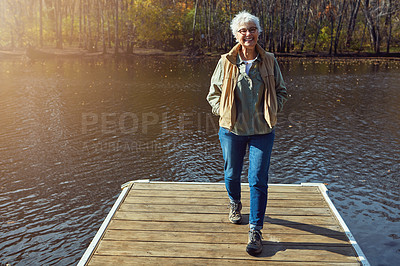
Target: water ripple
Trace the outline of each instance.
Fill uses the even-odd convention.
[[[120,191],[120,185],[130,180],[141,179],[172,181],[223,182],[223,160],[218,138],[218,118],[211,115],[206,98],[210,76],[217,62],[216,58],[201,60],[143,58],[142,63],[105,61],[100,64],[78,60],[58,60],[26,64],[2,60],[0,69],[11,69],[10,74],[4,77],[0,86],[0,199],[0,264],[24,265],[51,264],[67,265],[76,264],[98,229]],[[396,264],[400,258],[398,225],[400,214],[399,178],[400,166],[400,114],[399,65],[395,63],[373,65],[357,62],[293,62],[282,62],[282,69],[291,96],[279,118],[270,171],[270,183],[322,182],[327,184],[330,196],[372,264]],[[242,181],[247,181],[248,161],[246,157]]]

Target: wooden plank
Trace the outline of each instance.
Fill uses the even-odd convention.
[[[318,187],[296,186],[270,186],[268,203],[263,232],[263,253],[256,257],[249,256],[245,251],[248,236],[249,192],[248,185],[242,185],[243,221],[241,225],[230,224],[228,220],[228,197],[223,183],[219,184],[135,183],[109,225],[91,260],[90,264],[99,265],[121,264],[130,265],[200,265],[217,264],[215,265],[240,264],[259,265],[262,260],[269,265],[359,265],[353,248],[343,230],[329,208]]]
[[[205,258],[242,259],[246,259],[250,257],[245,250],[245,244],[229,244],[207,243],[193,243],[149,242],[117,241],[102,240],[95,254],[104,255],[133,256],[166,257],[172,258],[179,257]],[[297,246],[283,243],[263,242],[263,252],[258,257],[251,257],[255,260],[274,260],[312,262],[318,261],[322,262],[326,261],[331,262],[357,262],[351,245],[343,246],[330,245],[326,244],[324,246],[308,245]]]
[[[138,197],[134,195],[131,195],[125,199],[125,203],[129,203],[132,204],[136,203],[141,204],[158,204],[188,205],[209,206],[220,206],[218,205],[228,206],[229,200],[226,196],[224,199],[204,198],[200,200],[197,198],[185,198],[183,201],[182,198],[170,197],[170,198],[150,196],[145,196]],[[300,208],[305,207],[327,207],[328,205],[319,197],[315,197],[313,201],[301,200],[275,199],[268,198],[267,207],[296,207]],[[242,199],[243,203],[250,200],[245,198]]]
[[[125,256],[111,256],[97,255],[92,259],[91,264],[100,266],[119,265],[152,265],[175,266],[185,266],[189,265],[194,266],[214,265],[223,266],[242,265],[259,266],[261,261],[249,258],[238,260],[229,259],[201,258],[177,258],[155,257],[141,256],[143,257]],[[314,262],[308,261],[306,265],[310,266],[359,266],[359,262],[349,262],[351,263],[343,262]],[[268,262],[268,266],[292,266],[305,265],[305,263],[304,261],[273,261],[272,258]]]
[[[224,183],[217,183],[211,184],[203,183],[199,184],[199,183],[195,184],[181,183],[182,184],[176,183],[134,183],[134,189],[137,190],[141,189],[144,190],[146,189],[151,190],[158,190],[191,191],[215,191],[226,192],[225,185]],[[270,185],[268,189],[270,193],[290,193],[294,192],[301,193],[314,193],[319,192],[318,187],[310,186],[280,186]],[[249,191],[249,186],[245,184],[241,186],[242,191]]]
[[[227,223],[224,224],[208,222],[210,223],[184,222],[168,222],[146,221],[115,220],[110,223],[110,229],[123,230],[147,230],[168,231],[177,232],[175,231],[186,232],[219,232],[234,233],[247,232],[248,228],[248,224],[238,225]],[[273,234],[280,234],[284,233],[289,234],[318,234],[326,236],[339,235],[343,235],[344,233],[338,225],[310,225],[298,223],[299,224],[273,224],[265,223],[263,233],[267,232]]]
[[[212,198],[216,200],[221,199],[227,199],[228,197],[226,191],[187,191],[159,190],[155,191],[153,190],[131,190],[127,197],[136,196],[136,197],[141,196],[153,196],[168,198]],[[321,193],[271,193],[268,195],[269,199],[283,199],[304,200],[308,200],[312,201],[320,198]],[[250,198],[250,193],[248,192],[242,192],[242,198]]]
[[[186,213],[214,213],[225,214],[229,213],[229,206],[227,205],[212,206],[208,205],[203,206],[197,205],[169,205],[141,204],[133,203],[135,204],[126,203],[118,210],[128,212],[130,211],[147,212]],[[273,207],[269,207],[266,212],[270,215],[279,214],[283,215],[285,214],[296,215],[309,216],[318,215],[325,216],[329,216],[332,214],[328,208],[295,208],[289,207],[285,208]],[[249,206],[243,206],[242,211],[243,214],[248,214],[250,210]]]
[[[246,230],[242,230],[242,232],[233,233],[219,232],[191,232],[169,231],[138,231],[116,230],[108,230],[103,239],[108,240],[134,241],[147,242],[173,242],[178,241],[181,243],[213,243],[236,244],[243,244],[247,243],[248,235]],[[286,243],[292,245],[310,245],[333,244],[345,246],[349,245],[349,242],[344,234],[337,236],[327,236],[311,234],[303,235],[278,234],[267,231],[269,233],[264,233],[263,236],[265,242],[275,242]]]
[[[128,212],[118,211],[114,217],[117,219],[139,221],[160,221],[181,222],[185,221],[192,222],[213,222],[228,223],[226,214],[207,214],[207,215],[195,213],[182,213],[178,215],[175,213],[159,213],[137,212]],[[275,215],[273,216],[268,216],[265,218],[265,222],[280,223],[290,224],[291,223],[302,223],[315,225],[322,224],[335,225],[337,222],[333,217],[329,216],[281,216]],[[244,223],[246,223],[247,216],[243,216]]]

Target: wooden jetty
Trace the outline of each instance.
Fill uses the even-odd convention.
[[[270,185],[267,210],[263,232],[263,252],[257,257],[249,256],[245,250],[248,238],[249,191],[248,184],[242,184],[243,221],[241,225],[230,224],[228,220],[228,199],[223,183],[153,182],[142,180],[129,182],[122,187],[122,192],[83,256],[77,265],[256,265],[337,265],[369,265],[368,261],[346,225],[327,195],[327,188],[322,184]]]

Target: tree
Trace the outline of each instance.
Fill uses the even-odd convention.
[[[119,46],[118,32],[119,30],[119,21],[118,17],[119,13],[118,8],[118,4],[119,0],[115,0],[115,55],[118,55],[119,51],[118,52]]]
[[[306,36],[306,30],[308,25],[310,12],[310,8],[312,0],[308,0],[306,7],[305,14],[306,12],[306,16],[302,33],[301,40],[301,44],[300,51],[303,51],[304,47],[305,40]]]
[[[55,23],[56,41],[56,47],[60,49],[64,48],[63,47],[62,25],[62,0],[56,0],[54,4],[54,15]]]
[[[198,2],[200,1],[196,0],[195,5],[193,20],[192,35],[192,48],[194,48],[195,44],[195,36],[196,20],[197,14]]]
[[[390,45],[392,33],[392,15],[393,9],[392,0],[389,0],[388,3],[388,9],[386,18],[385,22],[386,32],[386,36],[387,40],[386,45],[386,53],[389,53],[390,51]]]
[[[349,48],[352,40],[353,34],[355,29],[356,21],[360,5],[361,1],[362,0],[356,0],[354,1],[350,1],[350,4],[351,8],[349,21],[347,30],[346,47]]]
[[[318,18],[316,30],[314,42],[313,49],[313,51],[316,51],[316,48],[318,39],[321,29],[324,17],[325,17],[325,13],[326,1],[324,0],[321,4],[320,6],[317,6],[322,10],[317,13],[318,14],[317,18]]]
[[[337,54],[337,50],[339,42],[339,39],[342,27],[342,23],[345,11],[346,11],[347,5],[347,1],[345,0],[343,0],[342,4],[340,8],[339,15],[338,23],[337,24],[335,40],[334,47],[334,53]]]
[[[74,0],[0,0],[0,46],[4,49],[23,48],[31,45],[43,47],[47,45],[78,47],[95,51],[101,44],[103,53],[114,48],[115,54],[123,50],[128,53],[133,53],[134,46],[165,49],[175,49],[199,47],[210,52],[214,50],[229,50],[233,45],[234,40],[230,28],[230,23],[234,15],[243,10],[247,10],[260,18],[260,25],[263,30],[259,41],[268,51],[285,53],[295,51],[305,51],[309,49],[337,53],[343,48],[349,50],[365,46],[378,53],[383,49],[389,52],[393,46],[399,47],[400,39],[400,22],[399,18],[400,2],[391,0],[218,0]],[[368,34],[370,42],[363,42],[364,28]]]
[[[364,2],[364,6],[363,11],[366,19],[366,23],[369,31],[372,42],[373,49],[376,53],[380,53],[380,44],[381,40],[380,35],[379,23],[377,23],[378,13],[378,8],[375,4],[372,6],[370,6],[370,2],[369,0],[365,0]]]
[[[330,26],[330,42],[329,55],[332,55],[333,39],[334,27],[334,23],[336,19],[337,10],[335,6],[333,5],[331,1],[329,1],[329,2],[325,9],[325,15],[327,18],[329,22]]]
[[[39,0],[39,41],[40,47],[43,47],[43,0]]]

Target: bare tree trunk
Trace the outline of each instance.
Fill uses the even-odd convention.
[[[351,14],[348,26],[347,32],[346,43],[346,47],[349,48],[351,43],[356,23],[356,21],[360,5],[361,1],[362,0],[357,0],[353,2],[349,2],[351,3]]]
[[[88,10],[86,0],[85,0],[82,5],[83,9],[83,22],[82,20],[83,26],[83,31],[84,45],[84,49],[88,49],[88,43],[87,34],[88,28],[87,30],[87,25],[86,21],[88,16]]]
[[[332,1],[329,1],[327,6],[325,10],[325,14],[328,19],[328,20],[330,23],[330,40],[329,55],[332,55],[333,46],[333,42],[334,24],[336,18],[335,15],[336,8],[332,3]]]
[[[107,52],[105,40],[105,36],[104,21],[104,4],[103,0],[100,0],[99,7],[100,10],[99,10],[101,18],[101,22],[102,36],[102,49],[104,55]]]
[[[372,16],[371,13],[369,5],[369,0],[365,0],[364,5],[363,11],[366,19],[366,23],[368,27],[372,42],[373,50],[374,48],[375,53],[379,53],[380,51],[380,46],[379,29]]]
[[[260,21],[261,19],[261,27],[263,31],[262,38],[261,42],[263,47],[266,48],[266,32],[267,34],[265,23],[265,12],[264,5],[262,0],[260,0],[259,2],[258,0],[258,4],[261,8]]]
[[[64,15],[63,9],[62,0],[60,0],[60,4],[59,9],[60,9],[60,13],[59,20],[60,18],[59,27],[60,38],[61,48],[63,48],[63,42],[64,40],[62,32],[63,32],[63,22],[62,24],[63,18],[63,13]]]
[[[40,47],[43,47],[43,15],[42,11],[43,7],[43,0],[39,0],[39,39]]]
[[[341,10],[338,12],[340,13],[337,27],[335,39],[334,48],[334,52],[335,56],[337,54],[337,50],[339,42],[340,35],[342,27],[342,22],[345,10],[346,10],[347,4],[346,0],[343,0],[343,2],[341,6]]]
[[[231,31],[229,29],[229,23],[228,24],[228,29],[229,43],[229,47],[232,47],[233,45],[233,37],[231,33],[230,33]],[[231,22],[232,20],[232,0],[229,0],[229,22]],[[242,4],[243,5],[243,1]],[[243,6],[242,7],[243,10]]]
[[[54,11],[54,15],[55,29],[54,27],[55,32],[56,48],[58,48],[59,37],[58,26],[58,0],[56,0],[54,3],[54,8],[53,13]]]
[[[199,13],[198,11],[199,20],[198,25],[199,23],[199,48],[201,49],[203,45],[202,42],[203,44],[203,40],[204,34],[202,32],[202,11],[200,7]],[[201,7],[201,3],[200,6]]]
[[[362,49],[365,36],[365,32],[367,27],[367,22],[365,22],[365,27],[364,25],[363,33],[359,49],[359,53]]]
[[[390,46],[392,30],[392,0],[389,0],[388,5],[388,13],[386,18],[386,22],[385,23],[386,27],[388,27],[387,34],[386,53],[390,53]]]
[[[82,0],[80,0],[79,5],[79,48],[83,47],[82,46]]]
[[[331,29],[330,32],[331,37],[330,35],[330,42],[329,55],[332,55],[333,41],[333,37],[334,21],[332,17],[330,20]]]
[[[110,48],[112,48],[111,41],[112,40],[111,35],[111,25],[112,17],[110,21],[110,16],[106,16],[108,17],[107,22],[107,27],[108,43],[108,48],[112,49]]]
[[[297,17],[298,11],[299,0],[293,0],[292,4],[289,11],[289,18],[292,18],[288,20],[288,28],[286,32],[286,52],[290,52],[294,40],[295,22]]]
[[[211,38],[213,25],[215,23],[212,9],[213,11],[212,1],[210,1],[209,4],[209,22],[208,27],[209,25],[208,32],[208,38],[209,46],[209,51],[211,52],[213,47],[211,46],[213,46],[212,42],[213,38]]]
[[[318,41],[319,34],[320,32],[323,19],[323,17],[322,13],[325,8],[326,2],[325,0],[324,0],[321,5],[321,10],[320,15],[317,26],[317,29],[314,41],[313,50],[315,53],[317,43]]]
[[[56,25],[55,23],[56,33],[56,48],[61,49],[63,48],[62,28],[62,13],[61,4],[61,0],[57,0],[55,3],[55,17]]]
[[[72,1],[71,10],[71,20],[70,37],[70,45],[72,45],[73,39],[74,24],[75,14],[75,0]]]
[[[97,24],[96,29],[96,34],[94,42],[95,48],[96,53],[98,50],[98,44],[101,34],[101,29],[102,19],[100,13],[101,9],[100,4],[100,0],[95,0],[97,1],[94,1],[93,5],[97,5],[97,8],[95,8],[96,12],[96,20]]]
[[[281,4],[280,17],[280,33],[278,45],[278,51],[280,52],[284,52],[285,48],[285,40],[286,20],[285,13],[287,2],[286,0],[281,0],[282,6]]]
[[[273,26],[275,19],[275,12],[273,8],[274,6],[272,2],[273,1],[269,1],[269,13],[270,15],[268,17],[269,22],[268,25],[268,50],[271,52],[275,52],[274,31],[274,24]]]
[[[301,49],[300,47],[301,52],[303,51],[304,47],[306,33],[307,25],[308,27],[309,16],[310,12],[309,12],[312,0],[308,0],[306,7],[306,16],[303,30],[301,38]]]
[[[87,28],[88,29],[87,32],[88,48],[89,52],[93,52],[95,51],[94,46],[92,33],[91,24],[90,16],[91,4],[90,6],[91,1],[89,0],[87,0],[86,4],[87,6],[87,14],[86,18]]]
[[[115,53],[116,57],[118,54],[119,44],[118,33],[119,29],[118,24],[119,24],[118,19],[118,1],[120,0],[115,0]]]
[[[11,41],[11,49],[14,50],[15,49],[15,45],[14,34],[12,29],[10,29]]]
[[[195,5],[195,10],[193,20],[192,35],[192,48],[194,48],[195,44],[195,32],[196,22],[197,12],[198,4],[198,0],[196,0]]]

